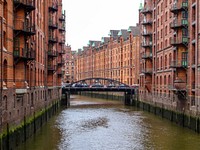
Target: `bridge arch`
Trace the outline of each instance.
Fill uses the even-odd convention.
[[[78,83],[86,83],[89,84],[87,83],[92,84],[99,82],[102,83],[103,81],[104,85],[103,83],[104,86],[106,82],[107,84],[105,85],[111,84],[109,83],[116,85],[121,85],[122,84],[128,87],[130,86],[124,83],[113,79],[108,78],[104,78],[96,77],[94,78],[87,78],[76,81],[71,83],[71,85]]]

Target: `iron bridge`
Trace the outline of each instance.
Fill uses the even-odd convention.
[[[136,93],[137,88],[134,88],[127,85],[123,83],[112,79],[104,78],[88,78],[74,82],[68,87],[63,87],[62,90],[62,94],[65,95],[64,103],[68,106],[69,106],[70,98],[70,94],[75,93],[81,92],[83,91],[87,91],[104,92],[124,92],[125,99],[124,103],[126,104],[124,105],[130,105],[131,102],[133,97]],[[100,83],[98,82],[104,83],[104,86],[102,87],[95,87],[91,86],[87,87],[73,87],[72,85],[76,83],[90,83],[89,85],[96,83]],[[114,87],[107,87],[106,85],[108,84],[111,83],[115,85]],[[125,85],[121,87],[120,86],[121,84]]]

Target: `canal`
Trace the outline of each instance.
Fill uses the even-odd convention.
[[[58,115],[54,117],[45,125],[40,129],[36,135],[28,140],[26,144],[21,145],[18,149],[21,150],[134,150],[189,150],[195,150],[200,148],[200,135],[188,129],[180,127],[169,121],[153,115],[153,114],[136,109],[138,108],[124,106],[121,102],[112,101],[90,98],[82,96],[72,96],[71,107],[67,109],[63,109]]]

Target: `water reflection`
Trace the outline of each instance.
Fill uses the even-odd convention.
[[[77,103],[79,102],[74,101],[71,108],[67,110],[62,112],[62,113],[58,119],[59,127],[62,131],[63,139],[64,139],[60,144],[59,149],[66,149],[73,150],[71,149],[80,150],[86,149],[88,150],[92,150],[96,149],[101,150],[113,149],[114,150],[119,149],[123,150],[132,149],[143,149],[145,148],[143,144],[146,140],[144,133],[146,132],[141,126],[144,116],[141,116],[141,112],[135,112],[125,107],[120,103],[112,102],[110,101],[106,103],[103,101],[97,102],[99,101],[93,102],[90,101]],[[85,109],[79,109],[83,107]]]
[[[98,99],[94,99],[80,96],[75,96],[69,109],[64,110],[42,129],[36,137],[36,138],[29,140],[32,141],[28,143],[21,149],[33,150],[43,150],[44,149],[53,150],[57,149],[62,150],[134,150],[158,150],[171,150],[199,149],[200,143],[199,135],[187,129],[178,126],[166,120],[148,113],[136,109],[132,107],[125,107],[121,102],[107,101]]]

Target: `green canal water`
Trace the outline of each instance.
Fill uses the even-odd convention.
[[[36,135],[28,140],[26,144],[20,145],[17,150],[200,150],[200,135],[188,129],[180,127],[169,121],[144,111],[139,110],[133,107],[125,107],[122,102],[111,101],[99,99],[90,98],[82,96],[72,96],[71,101],[71,107],[67,109],[63,109],[58,115],[54,117],[45,125],[40,129]]]

